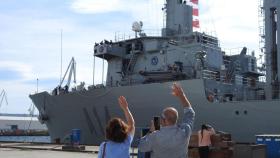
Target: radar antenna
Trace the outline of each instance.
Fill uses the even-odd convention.
[[[133,22],[132,27],[132,31],[136,32],[135,33],[135,38],[137,38],[137,33],[141,33],[143,25],[143,22],[142,21],[138,22],[134,21],[136,22]]]

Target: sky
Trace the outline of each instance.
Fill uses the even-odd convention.
[[[29,94],[33,94],[37,91],[50,91],[59,84],[61,73],[61,51],[62,53],[62,73],[63,75],[72,57],[74,57],[77,64],[77,82],[85,82],[87,86],[93,84],[93,46],[95,42],[99,42],[106,38],[108,40],[125,35],[133,34],[131,30],[131,26],[134,21],[143,21],[144,24],[143,29],[147,32],[157,32],[162,28],[163,22],[163,15],[161,10],[165,0],[112,0],[108,1],[102,0],[6,0],[0,0],[0,92],[4,89],[7,95],[8,105],[4,102],[0,108],[0,113],[28,113],[28,109],[32,106],[32,101],[28,98]],[[222,48],[226,49],[239,48],[246,46],[249,50],[253,50],[257,53],[259,52],[258,21],[258,0],[199,0],[199,12],[200,27],[197,31],[205,32],[218,37]],[[95,78],[94,83],[102,83],[102,60],[96,59],[95,68]]]

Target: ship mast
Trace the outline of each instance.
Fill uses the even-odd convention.
[[[280,88],[279,84],[280,76],[280,44],[278,43],[280,38],[280,17],[278,13],[279,13],[280,9],[280,1],[278,0],[264,0],[265,22],[265,41],[266,67],[266,74],[267,86],[266,91],[268,99],[279,99],[280,97],[279,88]]]
[[[60,70],[60,82],[62,82],[62,62],[63,58],[62,60],[63,56],[62,57],[63,53],[63,47],[62,46],[63,42],[62,44],[63,40],[62,37],[63,39],[63,29],[61,29],[61,35],[60,33],[61,37],[61,42],[60,40],[61,44],[60,42],[61,46],[61,52],[60,53],[61,57],[60,55],[61,59],[60,57],[61,62],[60,60],[60,67],[61,65]]]

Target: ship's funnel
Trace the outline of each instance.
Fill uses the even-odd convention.
[[[280,49],[279,41],[280,37],[280,14],[279,16],[280,8],[280,1],[278,0],[264,0],[265,23],[265,38],[266,60],[267,70],[266,74],[267,86],[267,90],[266,92],[269,99],[279,99],[280,97],[279,89],[280,71],[280,53],[279,55]]]
[[[164,9],[165,9],[166,13],[166,28],[163,28],[162,32],[162,36],[174,36],[178,35],[191,33],[193,30],[192,21],[193,23],[193,11],[192,7],[181,0],[166,0],[166,5]]]

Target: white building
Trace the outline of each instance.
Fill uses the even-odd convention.
[[[46,125],[40,123],[36,117],[25,117],[7,116],[0,116],[0,130],[9,130],[13,129],[26,130],[47,130],[47,129]]]

